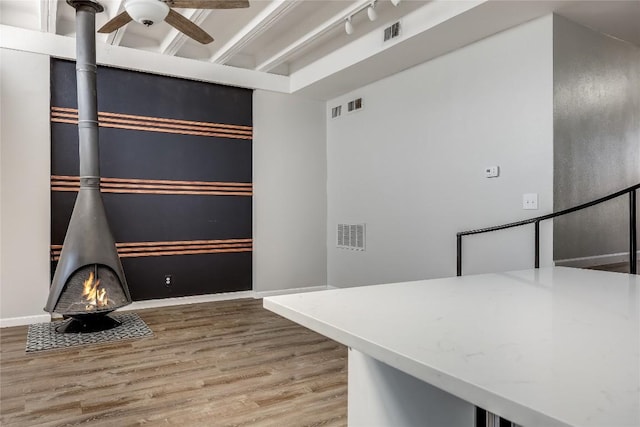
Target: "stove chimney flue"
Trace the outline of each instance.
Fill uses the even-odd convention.
[[[97,74],[95,34],[95,14],[104,11],[103,7],[97,2],[89,0],[67,0],[68,4],[76,9],[76,68],[77,90],[80,170],[81,184],[95,186],[95,180],[100,177],[99,164],[97,94],[97,87],[96,78]],[[83,177],[88,182],[83,183]]]

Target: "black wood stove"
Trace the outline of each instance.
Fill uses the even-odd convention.
[[[100,4],[91,0],[66,0],[76,11],[76,75],[77,79],[80,188],[74,207],[44,311],[57,313],[71,319],[56,329],[60,332],[88,332],[110,328],[119,324],[107,314],[132,302],[113,236],[109,227],[100,190],[98,126],[96,77],[95,14],[104,10]]]

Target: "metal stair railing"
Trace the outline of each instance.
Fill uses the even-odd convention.
[[[485,233],[500,230],[521,226],[533,223],[535,236],[535,255],[534,264],[535,268],[539,268],[540,236],[540,222],[546,220],[554,218],[588,208],[593,206],[627,194],[629,195],[629,251],[630,273],[637,274],[637,238],[636,215],[636,192],[640,187],[640,183],[634,185],[601,198],[571,208],[525,220],[491,227],[460,232],[457,233],[457,276],[462,276],[462,238],[465,236]]]

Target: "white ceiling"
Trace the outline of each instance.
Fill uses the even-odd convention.
[[[175,9],[193,21],[214,37],[214,43],[202,45],[181,34],[166,23],[158,23],[148,28],[133,21],[110,35],[97,34],[98,42],[185,58],[289,76],[293,92],[299,91],[318,98],[327,99],[521,23],[552,12],[597,30],[640,46],[640,1],[603,1],[585,0],[553,1],[533,0],[508,1],[404,0],[395,8],[389,0],[376,0],[378,20],[370,22],[364,9],[372,0],[251,0],[248,9],[216,10]],[[0,24],[70,37],[74,36],[74,9],[63,0],[0,0]],[[102,0],[105,11],[96,16],[97,28],[124,9],[124,0]],[[399,39],[384,46],[381,40],[383,28],[399,19],[404,31]],[[354,16],[355,34],[347,35],[344,30],[344,19],[357,10],[363,10]]]

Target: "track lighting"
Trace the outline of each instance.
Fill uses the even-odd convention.
[[[375,21],[377,18],[377,13],[375,10],[375,1],[373,1],[369,7],[367,9],[367,13],[370,21]]]
[[[364,4],[359,5],[356,9],[352,10],[349,15],[345,18],[345,32],[349,35],[353,34],[354,30],[354,26],[352,22],[352,18],[359,13],[364,11],[366,8],[368,17],[370,21],[374,21],[378,18],[378,14],[375,9],[376,5],[379,0],[371,0]],[[400,2],[401,0],[390,0],[396,7]]]
[[[345,26],[345,32],[349,35],[350,35],[354,32],[354,28],[352,23],[351,21],[352,17],[350,16],[346,19]]]

